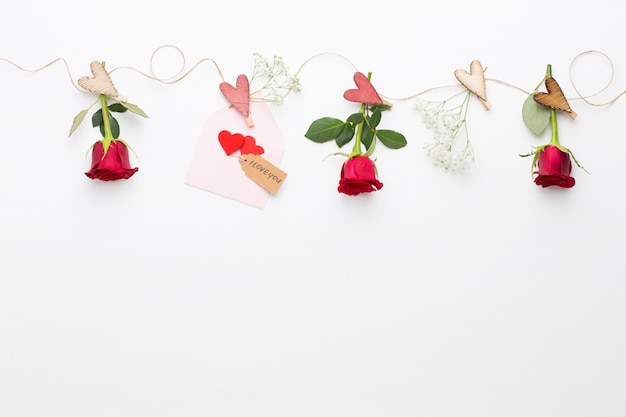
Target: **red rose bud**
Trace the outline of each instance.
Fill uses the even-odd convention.
[[[366,156],[356,156],[349,159],[343,164],[338,188],[338,192],[350,195],[357,195],[362,193],[375,191],[381,189],[383,185],[376,177],[376,168],[374,162]]]
[[[575,183],[575,179],[570,176],[572,166],[569,153],[563,151],[556,146],[549,145],[539,151],[538,160],[538,171],[533,172],[538,175],[534,180],[537,185],[544,187],[553,186],[557,186],[565,188],[569,188],[573,187]]]
[[[102,141],[95,142],[92,153],[92,164],[91,169],[84,174],[93,179],[97,179],[105,181],[113,181],[121,179],[128,179],[138,171],[138,167],[132,168],[130,165],[128,149],[124,143],[120,141],[112,140],[105,156]]]

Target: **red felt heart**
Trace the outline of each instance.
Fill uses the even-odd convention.
[[[256,143],[255,139],[251,136],[245,136],[243,145],[241,148],[241,155],[250,154],[260,155],[264,153],[264,151],[263,147],[256,145]]]
[[[222,82],[219,86],[220,90],[225,97],[237,111],[238,111],[245,117],[249,116],[250,99],[249,82],[246,75],[242,74],[237,77],[236,86],[235,88],[230,84],[226,82]]]
[[[357,71],[354,75],[354,81],[358,89],[350,89],[345,91],[343,96],[347,100],[353,102],[367,104],[382,104],[383,100],[376,91],[367,77],[363,74]]]
[[[234,152],[242,147],[244,143],[244,135],[237,133],[232,135],[229,131],[223,130],[218,135],[218,139],[222,147],[226,153],[226,155],[230,155]]]

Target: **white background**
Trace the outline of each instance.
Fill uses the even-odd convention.
[[[283,106],[271,108],[287,142],[281,168],[290,176],[263,211],[183,184],[199,132],[207,116],[227,104],[217,87],[221,80],[213,66],[205,63],[181,82],[167,86],[125,69],[111,75],[121,92],[150,115],[148,120],[127,113],[119,116],[123,136],[139,154],[130,160],[140,171],[129,180],[110,183],[88,180],[89,148],[100,136],[87,119],[69,140],[67,136],[74,115],[92,103],[94,96],[77,92],[61,62],[34,74],[0,62],[2,97],[0,104],[0,417],[269,416],[273,417],[476,416],[616,417],[626,415],[626,291],[624,174],[626,98],[601,108],[578,101],[568,75],[571,61],[589,48],[607,53],[615,67],[614,83],[595,102],[608,101],[626,88],[623,13],[607,0],[584,3],[564,1],[387,2],[179,1],[7,1],[0,16],[0,56],[31,70],[60,57],[67,59],[72,78],[88,75],[91,60],[105,60],[109,69],[128,65],[147,72],[153,50],[166,43],[183,49],[188,68],[202,58],[214,58],[228,82],[253,69],[253,53],[281,56],[293,72],[311,56],[323,52],[339,53],[371,78],[381,95],[402,98],[435,86],[455,84],[453,72],[477,59],[488,68],[487,75],[531,91],[542,78],[548,63],[579,118],[559,117],[561,143],[571,149],[590,173],[574,168],[574,189],[541,189],[532,182],[530,160],[518,156],[547,141],[549,136],[535,137],[521,122],[523,92],[488,81],[489,113],[473,98],[467,121],[477,161],[468,171],[447,173],[432,165],[421,146],[432,137],[410,100],[396,101],[380,125],[404,133],[409,144],[402,150],[376,149],[382,191],[353,198],[336,193],[342,157],[323,158],[338,149],[332,144],[315,144],[302,136],[312,121],[323,116],[343,118],[356,109],[340,97],[352,84],[352,64],[332,54],[312,60],[299,72],[303,91],[289,95]],[[577,87],[591,93],[606,83],[611,65],[595,53],[576,61]],[[155,57],[155,71],[176,72],[181,61],[171,49]]]

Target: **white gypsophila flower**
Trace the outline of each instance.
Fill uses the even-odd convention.
[[[424,116],[424,122],[427,128],[436,130],[432,141],[424,144],[424,148],[434,164],[440,166],[446,171],[451,171],[465,169],[469,168],[470,164],[474,162],[474,152],[466,132],[466,139],[465,143],[458,143],[457,138],[459,131],[465,124],[465,120],[462,116],[464,113],[464,104],[451,109],[446,109],[444,106],[446,102],[430,102],[418,100],[415,107],[421,110]]]
[[[461,114],[459,112],[455,112],[451,110],[444,110],[440,112],[440,119],[444,129],[451,131],[458,131],[464,122],[461,118]]]
[[[426,101],[418,98],[414,100],[414,108],[421,112],[423,112],[428,106],[429,102]]]
[[[424,120],[423,121],[427,128],[437,128],[439,124],[439,113],[441,109],[441,105],[417,99],[416,103],[416,107],[419,111],[423,113]]]
[[[440,166],[446,171],[452,171],[465,169],[469,168],[470,164],[474,162],[474,154],[469,140],[463,146],[456,146],[454,139],[451,135],[441,132],[437,132],[434,136],[433,141],[424,144],[424,148],[432,160],[434,164]]]
[[[263,56],[258,53],[254,53],[255,62],[254,71],[250,80],[250,85],[255,80],[264,80],[264,85],[254,92],[262,95],[264,101],[268,102],[272,102],[278,105],[282,105],[287,94],[292,91],[300,92],[300,81],[298,77],[290,75],[289,71],[282,58],[274,55],[272,65]]]

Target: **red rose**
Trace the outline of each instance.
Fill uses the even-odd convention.
[[[90,170],[85,173],[90,179],[97,179],[105,181],[112,181],[122,179],[128,179],[138,171],[138,167],[132,168],[130,165],[128,149],[122,141],[112,140],[106,154],[105,155],[103,145],[100,140],[94,144],[92,155],[92,165]]]
[[[570,188],[574,186],[575,180],[570,174],[572,170],[572,166],[569,153],[563,151],[556,146],[549,145],[539,151],[538,160],[538,171],[533,172],[538,175],[534,180],[537,185],[541,185],[542,187],[555,186],[566,188]]]
[[[338,192],[350,195],[357,195],[361,193],[376,191],[381,189],[383,185],[376,177],[376,168],[374,162],[367,157],[363,156],[354,156],[346,161],[342,166],[341,177],[338,188]]]

